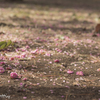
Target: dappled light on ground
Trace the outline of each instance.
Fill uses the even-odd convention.
[[[0,4],[0,41],[4,41],[11,40],[14,44],[13,46],[9,46],[5,49],[0,50],[0,99],[3,99],[1,95],[4,94],[10,96],[10,100],[20,100],[24,99],[29,100],[84,100],[99,100],[100,90],[100,44],[100,34],[93,38],[93,33],[95,25],[100,22],[100,14],[98,13],[98,9],[94,7],[94,4],[98,4],[99,1],[95,0],[90,1],[86,2],[82,0],[83,2],[78,2],[79,0],[71,2],[70,0],[67,2],[65,0],[62,2],[59,0],[56,2],[53,0],[48,1],[44,0],[38,1],[40,0],[26,1],[28,0],[22,2],[18,2],[11,4],[11,2],[5,2],[5,6],[3,0]],[[8,97],[4,99],[9,99]],[[78,3],[74,3],[77,1]],[[86,4],[86,6],[82,6]]]

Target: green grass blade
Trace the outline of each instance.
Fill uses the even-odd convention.
[[[4,49],[6,47],[7,43],[6,42],[4,43],[0,46],[0,50]]]
[[[6,47],[10,46],[12,43],[12,41],[10,39],[8,42],[7,40],[7,44]]]
[[[0,43],[0,47],[1,46],[7,42],[5,41],[1,41]]]

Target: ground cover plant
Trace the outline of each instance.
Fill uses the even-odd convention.
[[[35,0],[31,1],[29,0],[22,3],[12,2],[14,3],[8,2],[0,1],[0,56],[0,100],[100,100],[100,33],[93,37],[93,33],[95,25],[100,22],[99,5],[100,1],[96,0],[88,0],[88,2],[81,0],[76,0],[72,2],[71,0],[64,0],[62,3],[62,0],[55,1],[53,0],[48,1],[46,0]]]

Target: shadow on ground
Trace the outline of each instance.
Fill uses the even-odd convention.
[[[8,8],[8,7],[13,8],[20,7],[18,8],[22,8],[24,7],[18,5],[21,4],[25,4],[27,8],[31,9],[35,7],[32,5],[39,5],[44,6],[48,7],[46,6],[51,7],[55,7],[56,8],[57,7],[67,9],[71,9],[76,10],[74,9],[83,10],[87,11],[88,10],[92,12],[99,12],[100,8],[99,3],[100,5],[100,1],[98,0],[49,0],[51,1],[43,0],[25,0],[22,2],[15,2],[14,1],[12,6],[12,4],[9,6],[9,3],[12,3],[12,2],[8,2],[3,0],[1,0],[0,7],[1,8]],[[43,10],[42,8],[41,10]]]
[[[45,87],[37,86],[33,86],[30,88],[29,88],[30,86],[27,86],[27,88],[23,88],[25,89],[19,87],[13,86],[9,87],[11,86],[0,86],[0,95],[5,94],[6,96],[10,96],[10,100],[21,100],[24,98],[22,97],[27,97],[28,100],[37,100],[41,99],[46,100],[53,100],[51,99],[56,100],[81,100],[79,99],[84,100],[97,100],[99,99],[99,95],[100,95],[98,91],[99,91],[99,87],[83,87],[85,88],[79,87],[69,87],[71,88],[63,87]],[[1,99],[0,100],[4,100],[5,99],[1,97]],[[42,93],[43,91],[43,95]],[[91,95],[91,99],[90,97]]]

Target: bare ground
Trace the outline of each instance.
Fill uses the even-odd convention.
[[[99,5],[100,1],[96,0],[90,0],[86,1],[80,0],[49,0],[51,1],[43,0],[35,0],[31,1],[30,0],[22,2],[13,2],[13,3],[1,1],[0,6],[0,32],[4,34],[0,34],[0,41],[7,40],[12,40],[15,44],[14,48],[10,47],[5,50],[0,50],[0,62],[5,62],[0,64],[1,67],[5,68],[5,72],[0,75],[0,100],[20,100],[24,99],[29,100],[99,100],[100,98],[100,40],[100,36],[98,33],[96,37],[92,36],[95,25],[100,22],[100,15],[99,13],[100,9]],[[18,79],[10,79],[10,72],[15,72],[21,77]],[[81,76],[76,74],[77,71],[82,71],[84,75]],[[68,74],[68,69],[74,72],[72,74]],[[22,80],[27,77],[27,80]],[[58,59],[58,62],[54,61]],[[11,68],[9,71],[9,67]]]

